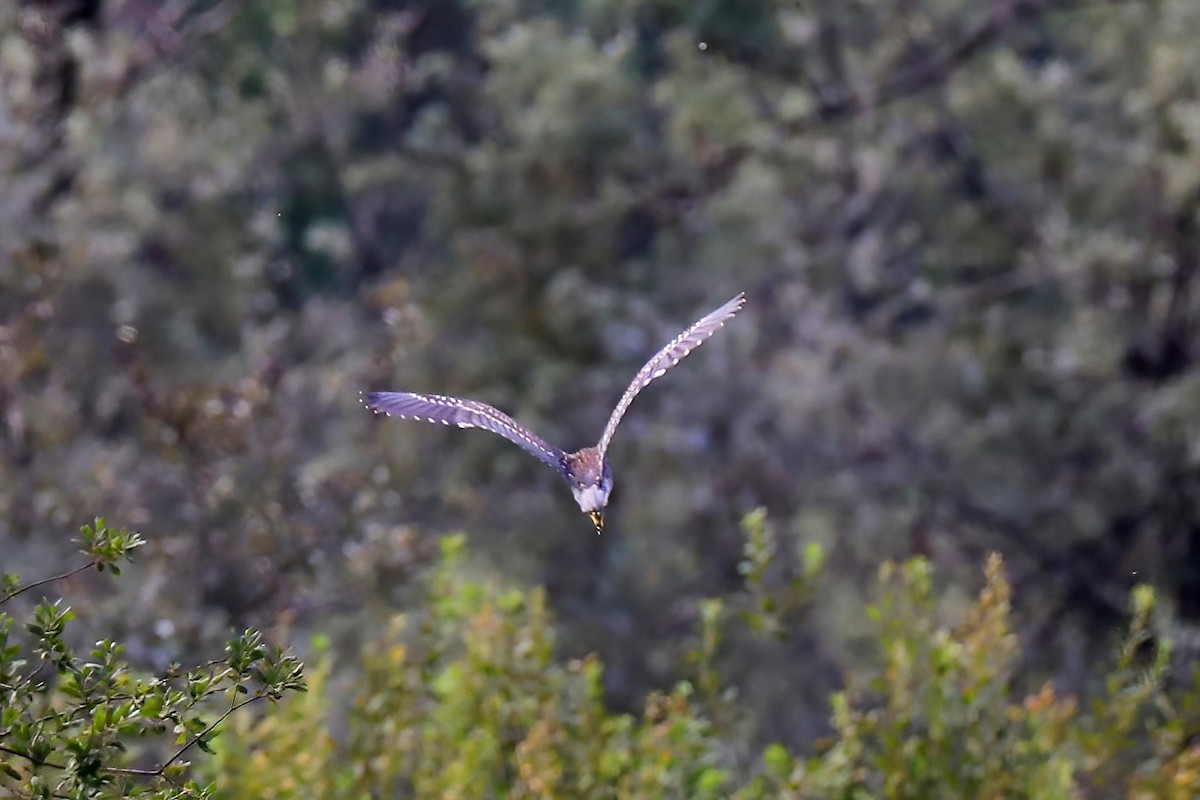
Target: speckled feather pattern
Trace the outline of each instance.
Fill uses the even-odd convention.
[[[718,330],[743,307],[746,301],[744,293],[740,294],[705,316],[674,338],[641,368],[617,404],[596,447],[602,460],[619,424],[628,408],[638,393],[654,380],[660,377]]]
[[[363,404],[375,413],[465,428],[480,428],[500,435],[521,447],[545,463],[560,469],[563,453],[498,409],[478,401],[438,395],[397,392],[369,392],[362,395]]]
[[[603,469],[603,458],[596,447],[588,447],[573,453],[564,454],[563,459],[565,475],[572,484],[585,485],[595,484],[600,481]]]

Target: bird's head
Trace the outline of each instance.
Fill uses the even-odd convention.
[[[588,515],[599,534],[603,532],[603,511],[607,504],[613,483],[611,471],[607,462],[596,448],[586,448],[577,452],[566,455],[563,460],[563,468],[564,474],[569,483],[575,499],[582,511]]]

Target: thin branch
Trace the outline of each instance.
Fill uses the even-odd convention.
[[[0,606],[17,596],[31,589],[57,581],[67,579],[75,575],[101,563],[99,558],[75,569],[63,574],[43,579],[22,587],[0,599]]]
[[[49,761],[43,761],[36,759],[28,753],[13,749],[0,744],[0,752],[7,753],[27,760],[37,767],[46,766],[54,769],[65,770],[66,766]]]
[[[168,759],[155,769],[117,768],[105,768],[105,772],[116,774],[150,777],[161,777],[167,768],[177,761],[192,747],[211,734],[213,730],[234,712],[250,704],[263,699],[269,695],[262,693],[254,695],[239,703],[234,703],[217,719],[184,745]]]
[[[218,33],[230,24],[245,6],[245,0],[223,0],[214,6],[187,19],[200,3],[195,0],[180,3],[168,4],[147,19],[144,26],[143,45],[135,54],[115,84],[118,92],[127,92],[151,70],[179,52],[186,44]]]
[[[197,15],[187,27],[185,33],[198,36],[208,36],[219,32],[230,24],[243,9],[246,5],[245,0],[224,0],[216,5]]]
[[[1018,15],[1038,16],[1055,10],[1056,0],[1002,0],[993,5],[992,11],[962,38],[941,52],[919,62],[905,67],[898,67],[895,76],[866,91],[844,90],[841,94],[820,104],[814,111],[815,119],[804,120],[806,125],[816,121],[829,122],[886,105],[944,83],[958,68],[999,40],[1007,33]],[[1066,0],[1059,7],[1065,8],[1074,3]]]

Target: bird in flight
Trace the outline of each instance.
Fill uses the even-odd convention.
[[[589,516],[599,535],[603,530],[603,515],[613,484],[611,469],[607,457],[607,450],[619,424],[632,401],[649,383],[660,377],[718,330],[745,305],[745,294],[740,294],[700,319],[675,337],[641,368],[616,405],[597,444],[571,453],[560,450],[496,408],[478,401],[439,395],[401,392],[368,392],[361,394],[364,405],[374,413],[466,428],[482,428],[504,437],[559,472],[568,483],[581,510]]]

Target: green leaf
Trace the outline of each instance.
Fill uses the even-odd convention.
[[[695,780],[695,788],[698,793],[706,795],[714,794],[723,789],[727,781],[727,777],[723,771],[714,767],[709,767],[702,770],[697,776]]]
[[[785,778],[792,771],[792,760],[787,748],[778,743],[773,743],[766,748],[763,755],[764,765],[768,771],[778,778]]]
[[[811,541],[804,544],[803,565],[803,571],[805,576],[810,578],[818,574],[824,565],[825,557],[824,550],[820,543],[815,541]]]

